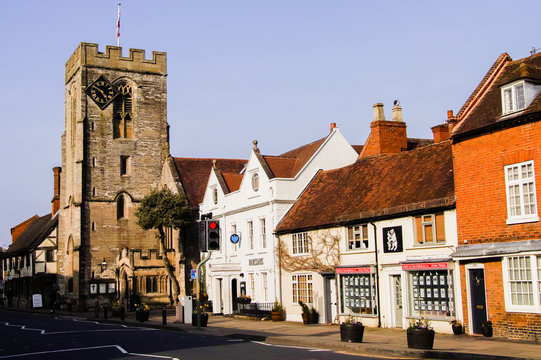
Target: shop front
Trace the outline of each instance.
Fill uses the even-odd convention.
[[[378,322],[377,316],[378,316],[377,283],[375,265],[358,265],[360,266],[337,267],[336,272],[339,284],[340,304],[339,310],[341,317],[353,316],[358,317],[363,317],[362,322],[369,326],[377,326]]]

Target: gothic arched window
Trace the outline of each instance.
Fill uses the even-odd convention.
[[[124,198],[121,194],[117,199],[117,219],[119,219],[124,218],[125,214],[125,205]]]
[[[132,138],[133,127],[132,100],[132,87],[128,84],[124,82],[115,85],[119,93],[114,100],[113,105],[113,138]]]

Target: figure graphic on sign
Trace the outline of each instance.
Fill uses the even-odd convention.
[[[390,229],[387,233],[387,246],[389,251],[396,251],[398,247],[398,242],[394,229]]]

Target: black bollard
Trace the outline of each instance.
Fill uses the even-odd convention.
[[[123,305],[120,310],[120,320],[123,320],[121,321],[125,320],[125,309]]]
[[[96,302],[95,307],[95,318],[99,318],[99,303]]]
[[[167,324],[167,317],[166,308],[167,307],[163,306],[162,311],[162,324],[165,325]]]
[[[108,310],[107,306],[104,306],[104,317],[102,318],[107,319],[108,317]]]

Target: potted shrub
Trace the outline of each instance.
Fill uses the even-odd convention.
[[[450,323],[452,326],[453,333],[456,335],[460,335],[464,333],[464,328],[461,321],[456,319],[453,319]]]
[[[482,324],[481,329],[483,336],[488,337],[492,337],[493,335],[493,325],[491,321],[489,319]]]
[[[283,317],[283,306],[276,300],[273,305],[271,312],[271,317],[272,321],[282,321]]]
[[[319,322],[319,314],[315,308],[313,307],[310,308],[311,318],[311,323],[316,324],[320,323]]]
[[[361,343],[363,337],[364,331],[364,327],[362,322],[357,321],[354,317],[350,315],[345,320],[345,321],[341,323],[340,328],[340,333],[341,341],[346,342],[354,342]]]
[[[434,330],[429,326],[429,322],[422,318],[410,323],[409,327],[407,330],[407,340],[408,348],[422,349],[426,349],[431,350],[433,347],[434,338],[435,334]]]
[[[149,320],[150,310],[149,306],[144,303],[140,303],[142,304],[136,304],[136,320],[142,322]]]
[[[298,304],[301,306],[302,310],[302,315],[303,323],[306,324],[311,324],[312,322],[312,314],[309,307],[301,301],[298,301]]]

